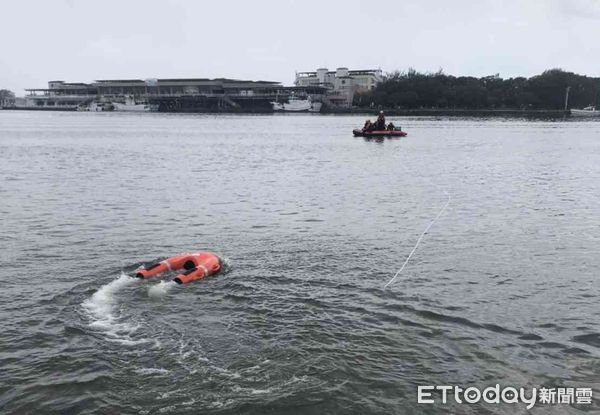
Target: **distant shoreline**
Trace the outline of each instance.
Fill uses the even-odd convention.
[[[526,116],[549,117],[559,117],[570,116],[570,112],[563,110],[536,110],[506,109],[386,109],[382,109],[387,116]],[[348,109],[336,109],[323,112],[325,114],[357,114],[372,115],[377,113],[379,109],[350,108]]]
[[[489,116],[542,117],[557,118],[570,116],[570,112],[563,110],[544,110],[498,109],[386,109],[382,109],[387,116],[477,116]],[[373,116],[381,109],[350,108],[335,108],[321,111],[319,114],[311,113],[313,115],[360,115]],[[73,108],[21,107],[2,107],[1,110],[43,111],[58,111],[73,112],[77,110]],[[275,112],[242,112],[244,111],[192,112],[183,111],[179,112],[156,112],[159,113],[194,113],[217,114],[275,114]],[[294,115],[305,115],[308,113],[302,112],[277,112],[277,114]]]

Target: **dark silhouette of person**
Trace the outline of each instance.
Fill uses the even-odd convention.
[[[375,130],[381,131],[386,129],[386,126],[384,112],[382,111],[380,111],[377,119],[375,123]]]

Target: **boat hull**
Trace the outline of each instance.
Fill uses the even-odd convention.
[[[290,100],[290,103],[285,103],[271,102],[274,112],[314,112],[318,113],[321,109],[322,103],[318,102],[313,102],[310,100]]]
[[[600,117],[600,111],[596,110],[587,110],[571,109],[571,115],[577,117]]]
[[[397,130],[385,130],[365,131],[361,129],[353,129],[353,133],[355,137],[403,137],[407,135],[407,133],[403,131]]]
[[[114,111],[125,112],[148,112],[149,110],[149,106],[145,104],[129,104],[113,103],[114,107]]]

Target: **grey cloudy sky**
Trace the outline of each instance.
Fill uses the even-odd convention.
[[[313,70],[319,67],[381,68],[385,71],[402,70],[412,67],[421,71],[437,71],[440,67],[449,74],[481,76],[499,73],[502,77],[531,76],[556,67],[592,76],[600,76],[600,0],[493,1],[431,0],[364,1],[286,0],[139,1],[117,0],[82,1],[70,0],[1,0],[0,8],[0,88],[9,88],[21,96],[25,87],[45,87],[49,79],[86,82],[96,79],[175,77],[224,77],[271,80],[292,84],[295,71]]]

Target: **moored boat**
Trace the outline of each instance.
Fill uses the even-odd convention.
[[[600,116],[600,110],[596,110],[596,106],[589,106],[582,109],[571,109],[570,112],[572,116],[581,117],[593,117]]]
[[[113,109],[112,105],[98,102],[92,102],[86,105],[82,105],[77,108],[77,111],[98,112],[105,111],[112,111]]]
[[[312,102],[309,96],[307,99],[299,99],[293,96],[289,98],[288,103],[272,102],[271,103],[274,111],[279,112],[320,112],[322,104],[321,102]]]
[[[146,112],[150,111],[149,104],[145,103],[136,102],[133,97],[128,97],[125,99],[125,103],[113,102],[114,109],[115,111],[134,112]]]

